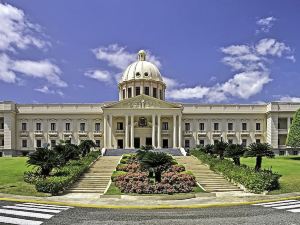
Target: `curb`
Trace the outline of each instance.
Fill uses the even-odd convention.
[[[130,206],[126,205],[121,206],[117,205],[106,205],[86,204],[76,203],[62,202],[48,201],[32,199],[24,199],[4,198],[0,198],[0,201],[24,202],[38,203],[43,204],[49,204],[58,205],[69,206],[87,208],[111,209],[149,209],[147,210],[156,209],[185,209],[183,208],[190,209],[204,208],[219,207],[223,207],[238,206],[249,205],[253,204],[269,202],[278,201],[291,200],[296,199],[300,199],[300,196],[296,196],[292,197],[282,198],[275,199],[261,200],[249,202],[223,203],[205,204],[183,205],[171,205],[167,204],[163,205],[146,205],[148,206],[141,205],[143,206],[134,205]]]

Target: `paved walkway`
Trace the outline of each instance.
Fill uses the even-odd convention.
[[[92,193],[103,194],[107,188],[110,183],[112,173],[115,170],[118,163],[121,157],[119,156],[106,156],[104,157],[100,157],[90,168],[87,172],[82,175],[79,179],[68,191],[70,193]]]
[[[179,164],[183,164],[186,168],[186,170],[188,170],[192,172],[195,176],[198,183],[208,192],[219,192],[238,191],[242,191],[241,189],[227,181],[225,178],[220,175],[217,174],[212,171],[205,165],[199,160],[194,157],[190,156],[175,156],[174,158],[176,159]]]

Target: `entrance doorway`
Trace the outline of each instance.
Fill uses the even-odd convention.
[[[146,137],[146,141],[145,145],[148,146],[152,146],[152,138],[150,137]]]
[[[168,144],[168,139],[163,139],[163,148],[168,148],[169,147]]]
[[[123,139],[118,139],[117,142],[117,148],[119,149],[123,149],[124,148],[123,143]]]
[[[1,153],[0,151],[0,157],[4,156],[3,155],[2,151]]]
[[[141,138],[138,137],[134,138],[134,148],[138,149],[139,147],[140,149],[140,139]]]

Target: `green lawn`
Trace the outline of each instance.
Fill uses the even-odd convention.
[[[4,193],[21,195],[38,196],[48,196],[48,194],[36,192],[34,185],[29,184],[25,182],[24,183],[23,176],[24,171],[27,171],[31,169],[26,166],[27,157],[1,157],[0,160],[0,193]]]
[[[281,187],[280,190],[276,190],[269,193],[272,194],[276,194],[292,192],[300,192],[300,157],[294,156],[284,157],[286,156],[278,156],[274,159],[263,158],[262,166],[266,169],[272,168],[272,171],[276,172],[282,175],[280,179],[280,183]],[[241,162],[242,164],[246,164],[252,167],[254,167],[255,163],[255,158],[241,158]]]

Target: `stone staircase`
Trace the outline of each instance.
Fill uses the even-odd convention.
[[[185,169],[191,171],[195,176],[198,183],[208,192],[219,192],[238,191],[243,191],[228,181],[222,176],[217,174],[209,169],[206,165],[196,158],[192,156],[175,156],[174,158],[176,159],[178,163],[183,165],[187,168]]]
[[[119,156],[104,156],[106,157],[101,157],[91,166],[87,172],[82,175],[79,179],[68,191],[70,193],[96,193],[103,194],[106,190],[106,189],[110,182],[111,178],[111,176],[117,165],[121,157]]]

